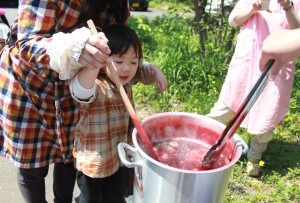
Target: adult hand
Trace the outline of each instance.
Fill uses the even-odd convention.
[[[270,71],[271,75],[275,75],[279,72],[281,68],[291,61],[295,60],[300,54],[300,29],[295,29],[297,30],[284,30],[278,31],[270,35],[264,40],[262,48],[262,52],[259,64],[261,70],[263,70],[270,59],[275,59],[275,61]]]
[[[157,86],[157,90],[162,93],[163,92],[168,88],[168,82],[165,76],[159,68],[152,64],[148,63],[143,63],[143,67],[138,71],[140,71],[139,75],[140,73],[139,81],[145,85],[149,85],[152,84],[156,82]]]
[[[93,69],[94,68],[99,68],[104,67],[111,51],[110,50],[108,46],[108,41],[103,32],[99,32],[99,33],[90,36],[87,41],[82,51],[78,62],[84,66],[84,67]]]

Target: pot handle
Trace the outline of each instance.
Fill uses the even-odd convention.
[[[242,148],[242,154],[246,154],[248,151],[248,146],[244,140],[242,138],[236,134],[233,135],[235,136],[233,136],[236,141],[236,143],[237,147],[241,146]]]
[[[133,147],[126,143],[122,142],[118,144],[118,154],[121,161],[126,167],[131,168],[138,167],[142,167],[142,164],[127,159],[128,157],[127,155],[126,157],[126,153],[125,149],[129,151],[132,155],[133,156],[133,160],[136,155],[137,149]]]

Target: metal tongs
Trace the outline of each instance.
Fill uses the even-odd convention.
[[[219,139],[216,144],[211,147],[204,157],[199,167],[199,170],[207,170],[212,168],[214,163],[219,157],[220,156],[223,149],[227,143],[234,134],[248,113],[260,94],[264,88],[266,84],[268,76],[268,72],[274,63],[276,61],[272,59],[268,61],[268,62],[265,69],[260,77],[242,104],[229,122],[226,127],[223,131]]]

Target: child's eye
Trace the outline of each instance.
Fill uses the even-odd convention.
[[[131,62],[131,64],[136,65],[138,63],[136,62]]]
[[[121,61],[114,61],[118,64],[121,64],[123,62]]]

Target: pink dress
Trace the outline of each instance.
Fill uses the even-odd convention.
[[[289,29],[288,22],[284,11],[277,2],[277,0],[271,0],[270,7],[271,12],[265,11],[260,11],[255,14],[243,25],[239,34],[234,54],[230,63],[227,75],[221,91],[220,97],[227,106],[234,111],[236,111],[244,100],[254,85],[261,74],[259,67],[259,59],[263,40],[272,32],[283,29]],[[290,64],[286,65],[276,77],[268,81],[264,90],[261,94],[243,122],[241,126],[248,129],[248,132],[252,134],[261,134],[270,131],[283,120],[289,108],[291,93],[293,84],[295,64],[291,62]],[[234,9],[241,9],[249,7],[251,3],[251,0],[240,0]],[[294,1],[294,8],[299,14],[299,0]]]

